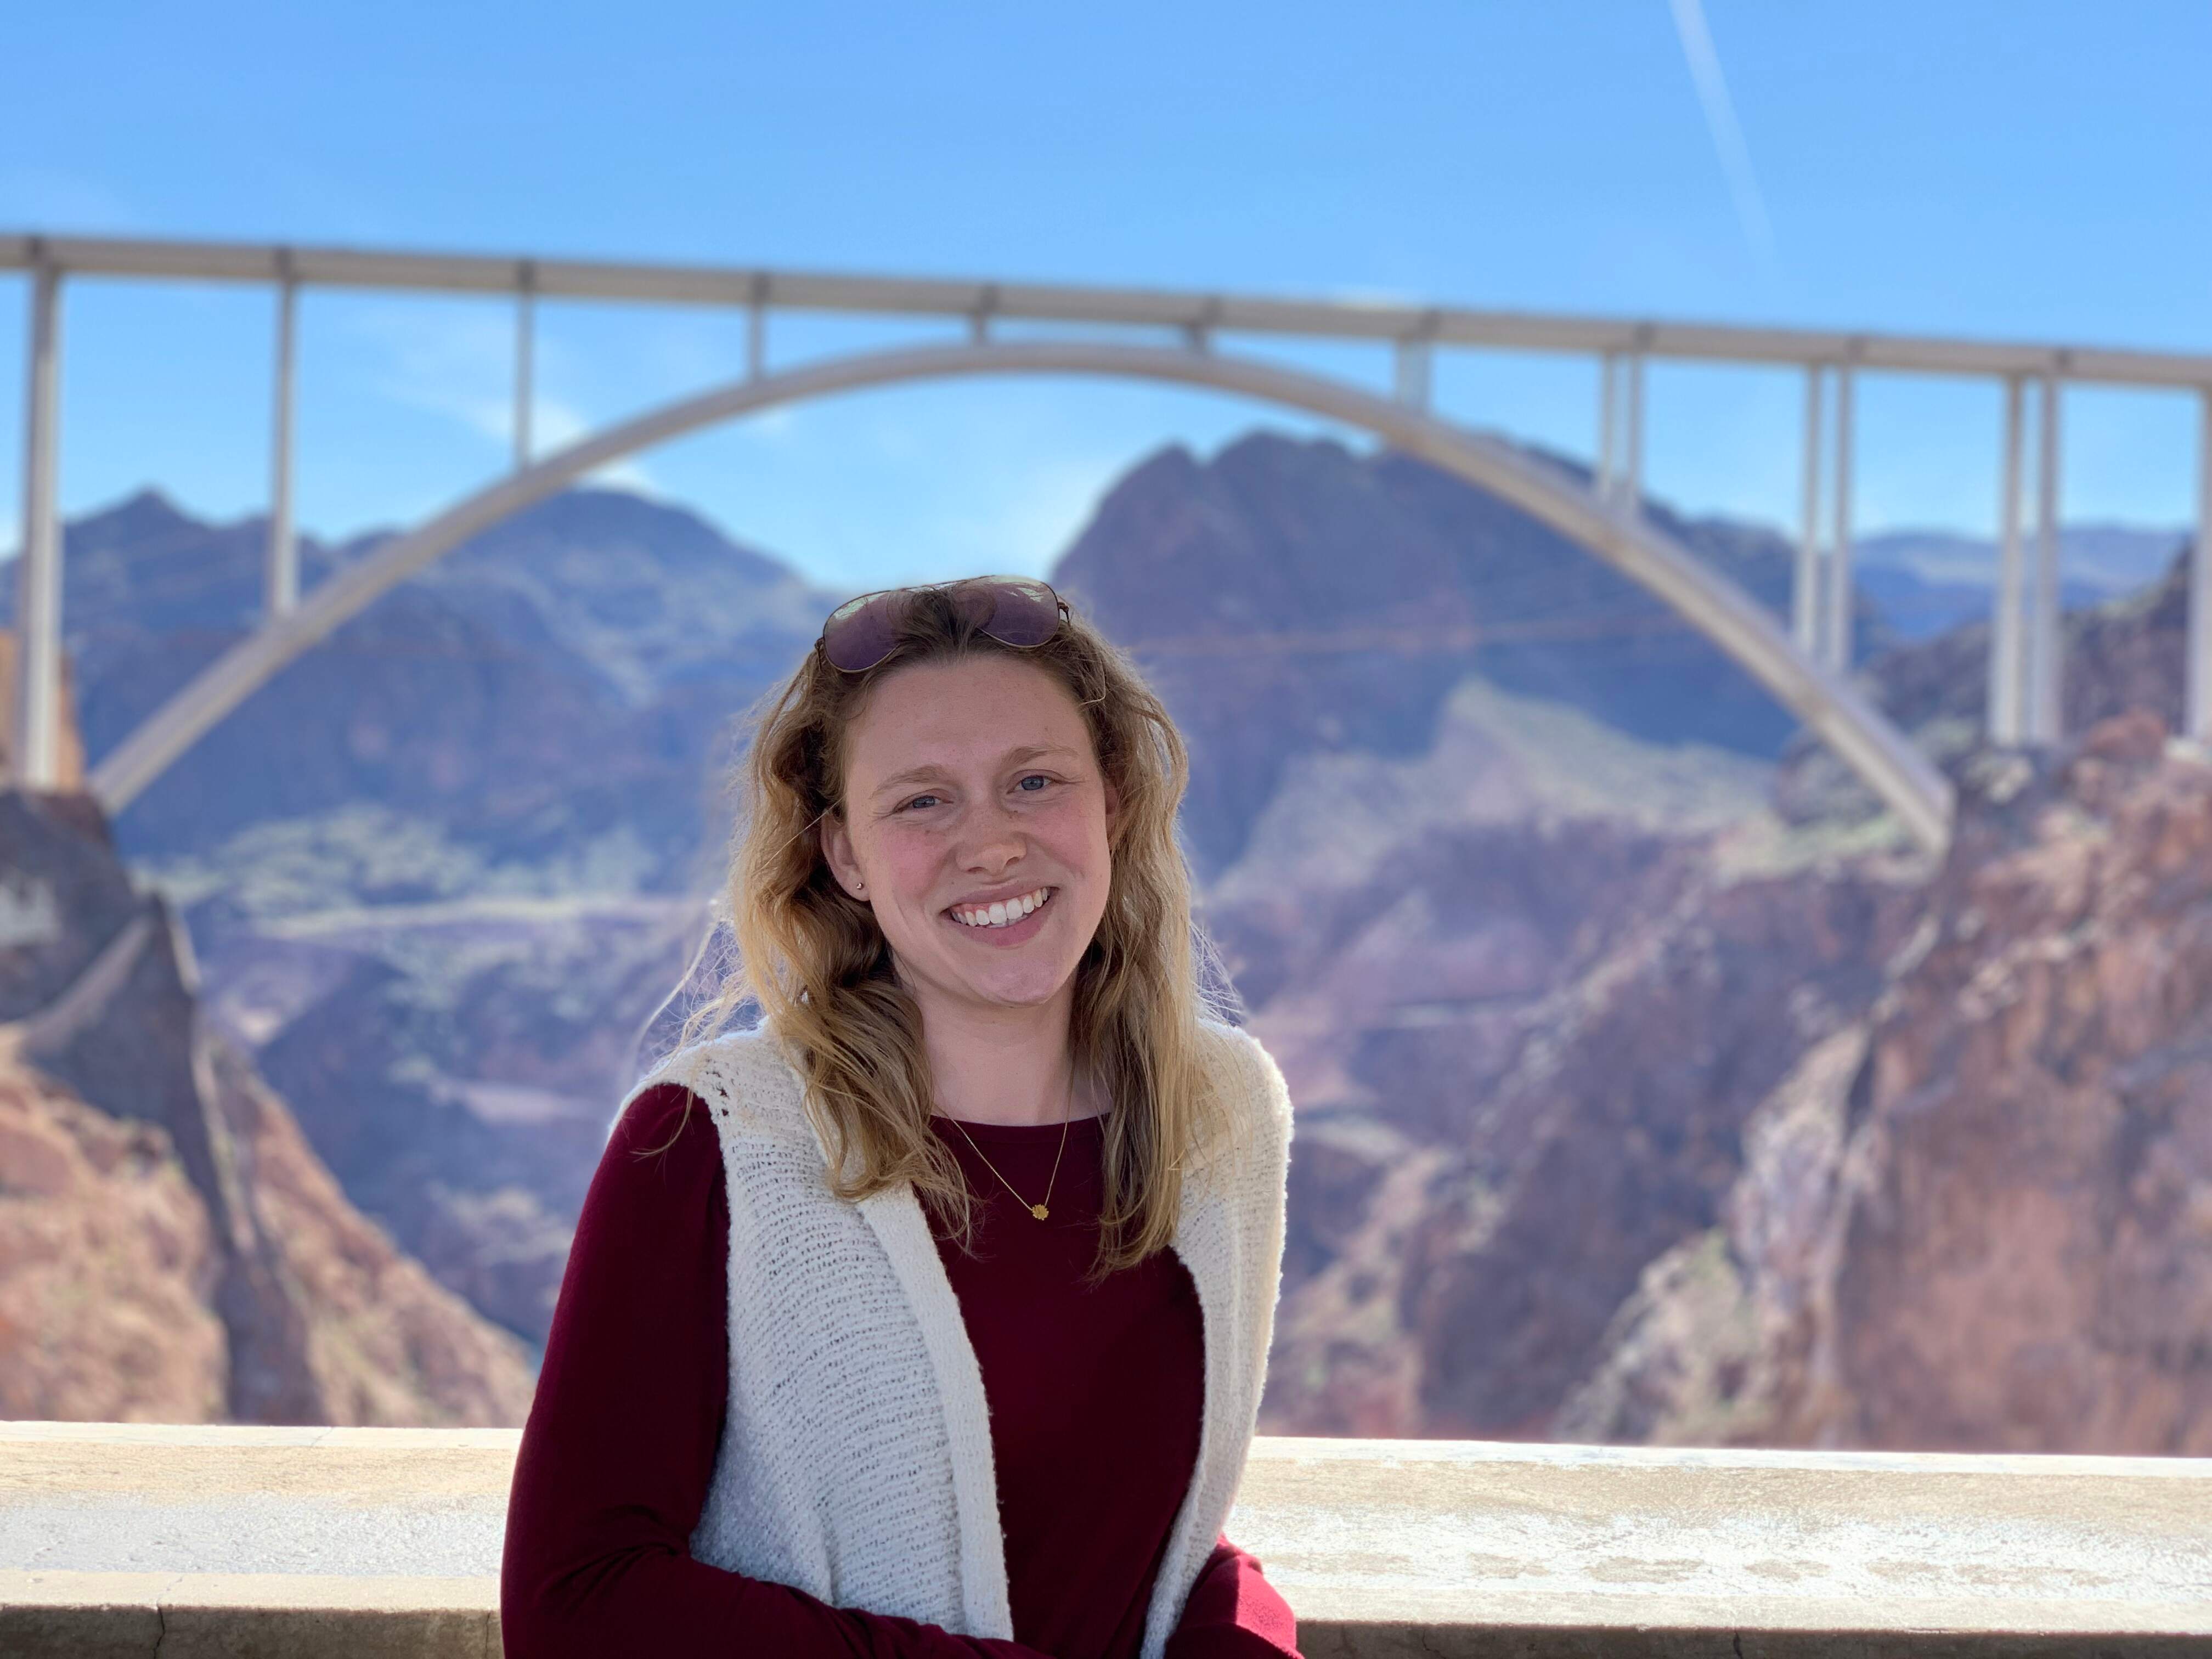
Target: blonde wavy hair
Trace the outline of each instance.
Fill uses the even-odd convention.
[[[1193,921],[1189,872],[1176,836],[1176,815],[1188,781],[1187,750],[1164,706],[1130,661],[1072,611],[1043,645],[1014,648],[986,635],[943,588],[917,590],[904,608],[890,654],[864,672],[839,671],[816,648],[762,705],[739,779],[741,798],[724,897],[738,954],[718,990],[685,1020],[684,1041],[721,1026],[749,1000],[802,1072],[809,1110],[829,1152],[833,1190],[853,1201],[905,1182],[948,1219],[963,1246],[972,1238],[972,1200],[956,1160],[928,1127],[934,1097],[916,1003],[898,979],[891,951],[868,905],[844,893],[822,852],[820,825],[842,811],[847,733],[877,687],[902,670],[920,664],[1000,653],[1031,665],[1064,687],[1083,714],[1102,771],[1119,800],[1108,831],[1112,867],[1103,917],[1076,969],[1070,1036],[1076,1073],[1099,1085],[1105,1100],[1103,1226],[1097,1273],[1132,1265],[1170,1245],[1177,1226],[1185,1173],[1225,1127],[1200,1063],[1200,1017],[1230,1018],[1226,979]]]

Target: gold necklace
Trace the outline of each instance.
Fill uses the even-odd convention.
[[[986,1156],[957,1118],[947,1118],[960,1133],[986,1166],[1029,1211],[1040,1223],[1049,1218],[1048,1202],[1065,1149],[1068,1124],[1072,1118],[1072,1099],[1068,1116],[1064,1116],[1060,1146],[1043,1199],[1036,1203],[1029,1203]]]

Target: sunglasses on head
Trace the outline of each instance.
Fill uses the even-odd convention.
[[[960,617],[977,631],[1010,647],[1030,648],[1042,645],[1057,632],[1069,609],[1053,588],[1038,580],[1008,577],[984,577],[878,591],[859,596],[839,606],[825,621],[817,647],[831,665],[845,672],[863,672],[884,660],[895,647],[911,606],[923,594],[943,594]]]

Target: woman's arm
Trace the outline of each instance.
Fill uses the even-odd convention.
[[[705,1498],[720,1439],[727,1386],[727,1206],[719,1144],[708,1109],[675,1085],[650,1091],[625,1114],[601,1159],[580,1217],[511,1488],[501,1577],[502,1640],[508,1659],[598,1659],[616,1652],[738,1659],[1043,1659],[1018,1644],[957,1637],[936,1626],[830,1606],[793,1588],[727,1571],[691,1559],[687,1545]],[[674,1136],[665,1154],[638,1156]]]
[[[1221,1537],[1186,1602],[1182,1616],[1165,1646],[1165,1659],[1297,1659],[1295,1619],[1286,1602],[1262,1575],[1261,1562]]]

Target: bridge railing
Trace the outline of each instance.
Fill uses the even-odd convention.
[[[1471,1443],[1261,1439],[1229,1528],[1294,1606],[1308,1656],[1521,1656],[2181,1654],[2212,1646],[2212,1461],[1655,1449]],[[516,1431],[0,1424],[0,1650],[20,1659],[88,1652],[481,1656],[499,1652],[496,1579]]]

